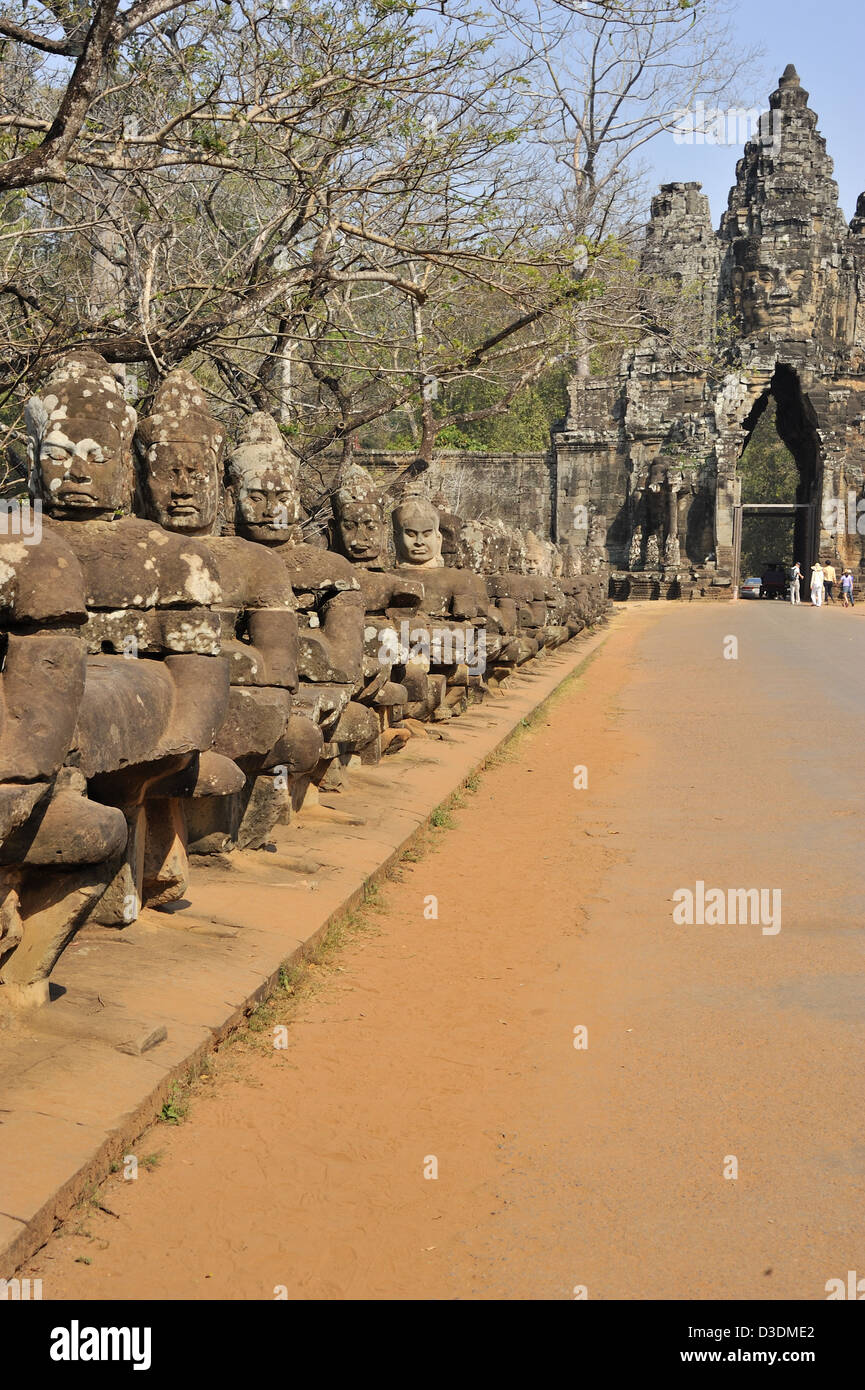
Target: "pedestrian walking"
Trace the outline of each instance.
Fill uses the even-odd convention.
[[[819,561],[813,567],[811,572],[810,583],[811,602],[813,606],[818,607],[822,606],[823,601],[824,581],[824,573]]]
[[[790,600],[791,604],[800,604],[800,584],[802,577],[802,571],[799,562],[795,561],[790,572]]]
[[[832,562],[823,567],[824,581],[824,591],[827,602],[834,604],[835,601],[833,595],[834,587],[836,580],[836,572]]]
[[[852,572],[847,568],[843,573],[840,586],[841,587],[842,605],[845,608],[854,606],[853,591],[853,581]]]

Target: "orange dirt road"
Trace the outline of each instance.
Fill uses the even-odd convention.
[[[44,1298],[271,1299],[282,1289],[295,1299],[572,1299],[581,1287],[591,1299],[825,1299],[825,1281],[864,1268],[862,734],[865,627],[839,612],[745,605],[643,605],[618,614],[602,652],[453,813],[454,827],[433,832],[434,847],[383,890],[383,909],[320,971],[318,986],[285,1010],[289,1046],[275,1051],[265,1034],[223,1049],[211,1077],[195,1087],[185,1123],[153,1127],[135,1149],[161,1158],[132,1181],[111,1177],[95,1207],[68,1223],[21,1273],[43,1278]],[[710,887],[781,890],[781,926],[675,924],[672,894],[699,881]],[[738,658],[723,656],[728,636],[738,636]],[[423,915],[430,894],[438,898],[438,920]],[[588,787],[574,788],[576,766],[586,766]]]

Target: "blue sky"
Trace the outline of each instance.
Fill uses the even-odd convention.
[[[853,214],[858,194],[865,190],[865,0],[823,0],[814,6],[799,0],[739,0],[735,24],[745,46],[761,46],[765,51],[761,65],[768,77],[763,91],[750,94],[755,104],[768,109],[768,94],[789,61],[796,66],[804,88],[809,92],[809,105],[818,115],[818,129],[826,140],[840,192],[841,207],[848,220]],[[717,227],[735,176],[735,165],[743,150],[736,146],[676,145],[671,134],[658,137],[646,152],[657,183],[679,180],[699,180],[710,201],[713,223]]]

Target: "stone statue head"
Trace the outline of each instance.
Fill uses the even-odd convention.
[[[443,492],[439,491],[432,499],[432,504],[438,513],[439,527],[442,537],[442,562],[445,567],[459,568],[469,567],[462,541],[464,522],[452,509],[450,502]]]
[[[500,521],[480,523],[475,534],[476,538],[473,542],[474,526],[464,525],[461,534],[462,549],[466,556],[466,566],[484,574],[500,573],[503,567],[501,559],[507,548],[504,525]]]
[[[294,530],[301,516],[301,504],[296,457],[284,440],[273,418],[264,412],[256,412],[244,422],[236,445],[228,459],[228,475],[235,500],[235,516],[237,533],[249,539],[267,545],[283,544],[295,539]]]
[[[494,573],[494,567],[489,563],[490,535],[491,528],[484,523],[476,520],[462,524],[460,536],[460,548],[466,559],[468,567],[479,573]]]
[[[816,287],[804,251],[788,247],[784,241],[777,245],[768,236],[743,239],[735,244],[731,283],[734,307],[739,311],[745,333],[784,332],[786,336],[799,336],[813,320],[816,309]]]
[[[332,500],[335,547],[353,563],[366,565],[382,562],[386,549],[385,519],[379,491],[367,471],[358,464],[350,463],[338,476],[338,486]]]
[[[135,436],[141,491],[147,516],[166,529],[188,535],[206,535],[212,533],[216,520],[220,490],[220,468],[225,440],[225,429],[208,412],[204,395],[194,378],[186,370],[178,369],[168,375],[155,394],[149,415],[140,421]]]
[[[429,568],[443,568],[442,549],[443,540],[439,524],[439,513],[425,495],[410,493],[392,513],[394,537],[398,564]]]
[[[131,509],[133,486],[132,441],[137,413],[125,399],[122,385],[104,358],[86,349],[68,354],[57,363],[39,395],[31,399],[26,408],[31,491],[41,499],[46,513],[57,519],[107,519],[118,511]]]
[[[509,528],[509,539],[507,563],[506,568],[515,573],[521,574],[526,572],[526,540],[519,528]]]
[[[549,575],[549,558],[544,543],[530,530],[525,537],[525,551],[524,572],[529,575]]]
[[[562,578],[571,579],[579,576],[582,572],[582,558],[578,549],[569,542],[565,542],[563,548],[563,561]]]

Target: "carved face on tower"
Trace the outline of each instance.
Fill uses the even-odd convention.
[[[381,563],[386,547],[385,522],[383,510],[377,489],[366,470],[353,463],[340,474],[340,484],[333,498],[335,547],[352,562],[363,565]]]
[[[295,539],[295,528],[301,516],[301,503],[295,456],[285,443],[274,420],[264,412],[256,412],[244,424],[236,447],[229,458],[228,470],[235,498],[235,517],[238,534],[266,545],[284,544]]]
[[[32,492],[41,499],[46,512],[55,519],[105,519],[131,507],[133,475],[131,445],[137,414],[124,398],[122,387],[105,360],[91,351],[69,354],[59,362],[46,383],[41,396],[32,398],[26,409]]]
[[[148,516],[166,529],[188,535],[208,535],[214,530],[219,500],[220,470],[225,434],[223,427],[209,415],[203,394],[194,378],[183,369],[168,374],[154,397],[150,414],[139,423],[135,438],[143,499]]]
[[[419,497],[407,499],[393,511],[394,540],[399,564],[428,568],[438,568],[443,566],[442,553],[442,538],[437,510],[428,500]]]
[[[768,331],[783,332],[790,338],[812,333],[816,306],[816,284],[804,257],[785,244],[778,245],[767,238],[754,238],[736,244],[732,284],[734,305],[741,315],[745,333],[757,333]]]

